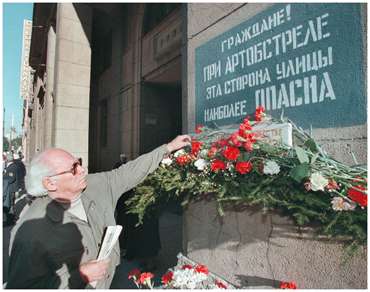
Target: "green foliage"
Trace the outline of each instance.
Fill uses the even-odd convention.
[[[299,226],[310,225],[318,226],[318,232],[333,237],[343,237],[353,251],[358,244],[365,244],[367,239],[367,210],[357,205],[354,211],[337,211],[332,208],[332,197],[342,197],[351,202],[346,196],[347,189],[354,185],[353,179],[357,177],[366,178],[366,170],[359,168],[351,168],[327,157],[313,139],[301,132],[295,127],[293,132],[295,140],[302,142],[299,147],[291,148],[259,142],[255,144],[255,150],[248,152],[240,148],[241,154],[237,161],[249,161],[253,163],[253,170],[245,174],[240,174],[232,167],[224,171],[212,172],[209,166],[203,171],[198,170],[194,165],[194,161],[200,157],[193,158],[192,162],[184,166],[177,164],[174,158],[171,165],[162,165],[153,173],[148,176],[144,182],[135,189],[136,195],[127,202],[131,213],[137,214],[141,221],[145,213],[155,210],[160,210],[171,200],[179,201],[185,208],[190,202],[205,199],[212,199],[217,202],[219,214],[223,216],[226,205],[241,205],[256,206],[264,210],[273,209],[279,210],[285,215],[289,215]],[[305,188],[304,184],[313,172],[320,172],[326,179],[335,179],[340,186],[339,190],[312,191]],[[280,166],[280,172],[275,175],[265,175],[261,169],[265,160],[273,160]],[[201,149],[208,149],[213,140],[208,137],[221,138],[219,130],[216,135],[214,131],[200,136],[206,142]]]

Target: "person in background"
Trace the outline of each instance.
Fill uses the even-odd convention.
[[[150,152],[111,171],[92,174],[87,174],[77,158],[63,149],[51,148],[35,156],[28,167],[25,181],[27,192],[37,198],[32,203],[27,211],[12,230],[10,244],[10,253],[7,288],[92,288],[91,283],[97,281],[96,289],[106,289],[110,287],[115,271],[116,266],[120,263],[120,249],[117,241],[108,260],[96,261],[102,241],[105,228],[111,225],[115,225],[114,211],[118,200],[121,195],[131,189],[144,180],[146,176],[157,168],[162,159],[172,152],[190,144],[191,138],[187,135],[180,135],[170,142],[159,147]]]
[[[17,219],[14,210],[16,196],[19,190],[19,178],[20,180],[18,166],[14,162],[14,157],[12,152],[8,152],[6,159],[7,161],[5,169],[3,173],[3,212],[6,217],[6,225],[14,225]]]

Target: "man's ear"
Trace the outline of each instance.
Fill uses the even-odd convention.
[[[43,185],[46,190],[50,192],[56,191],[57,187],[55,181],[49,177],[43,177],[42,182]]]

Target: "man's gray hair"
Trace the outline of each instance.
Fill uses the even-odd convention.
[[[42,152],[33,158],[29,165],[27,169],[25,180],[25,186],[28,194],[35,196],[42,196],[47,195],[47,191],[44,187],[42,183],[43,177],[47,176],[52,175],[52,171],[43,158]]]

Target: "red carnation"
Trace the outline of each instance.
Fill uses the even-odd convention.
[[[217,172],[219,170],[225,170],[226,166],[226,165],[223,161],[219,160],[215,159],[217,160],[214,160],[211,164],[211,169],[213,172]]]
[[[154,276],[155,275],[149,272],[143,272],[145,273],[141,273],[139,280],[139,283],[142,284],[143,284],[148,280],[152,279]]]
[[[128,279],[135,278],[133,279],[138,279],[141,273],[142,272],[138,269],[136,268],[132,270],[128,273]]]
[[[215,155],[217,151],[217,147],[212,146],[209,150],[207,155],[208,155],[209,158],[213,158]]]
[[[252,126],[249,124],[249,120],[248,123],[246,123],[240,124],[239,129],[239,135],[245,138],[245,135],[246,137],[248,131],[252,130]]]
[[[263,106],[260,106],[256,108],[255,115],[255,121],[261,121],[264,116],[265,116],[264,111],[265,113],[265,110]]]
[[[240,153],[239,149],[235,147],[229,146],[223,151],[223,154],[226,159],[234,161],[239,157]]]
[[[186,264],[182,266],[182,268],[183,270],[187,269],[191,269],[194,267],[192,265]]]
[[[188,163],[191,161],[189,160],[191,160],[189,155],[182,155],[176,158],[176,162],[181,166],[183,166]]]
[[[352,188],[350,188],[347,192],[349,198],[353,201],[357,203],[362,207],[367,207],[367,199],[366,188],[360,185],[357,185]]]
[[[161,279],[163,284],[166,285],[173,280],[173,273],[174,272],[171,271],[167,272],[167,273],[163,275]]]
[[[198,265],[195,267],[195,271],[199,273],[204,273],[202,274],[208,275],[209,272],[207,267],[204,265]]]
[[[198,134],[200,134],[202,131],[204,126],[202,125],[197,125],[195,129],[195,133]]]
[[[253,167],[252,163],[248,161],[249,162],[237,162],[235,168],[238,173],[243,174],[249,173],[251,171]]]
[[[191,154],[195,156],[197,156],[200,150],[202,145],[203,145],[203,142],[195,141],[195,140],[191,142]]]
[[[227,289],[227,286],[223,283],[221,281],[215,280],[215,284],[216,284],[218,288],[223,289]]]
[[[254,143],[257,141],[256,138],[256,134],[254,133],[247,133],[245,138],[251,142]]]
[[[283,289],[297,289],[297,287],[295,283],[296,282],[281,282],[280,284],[280,288]]]

